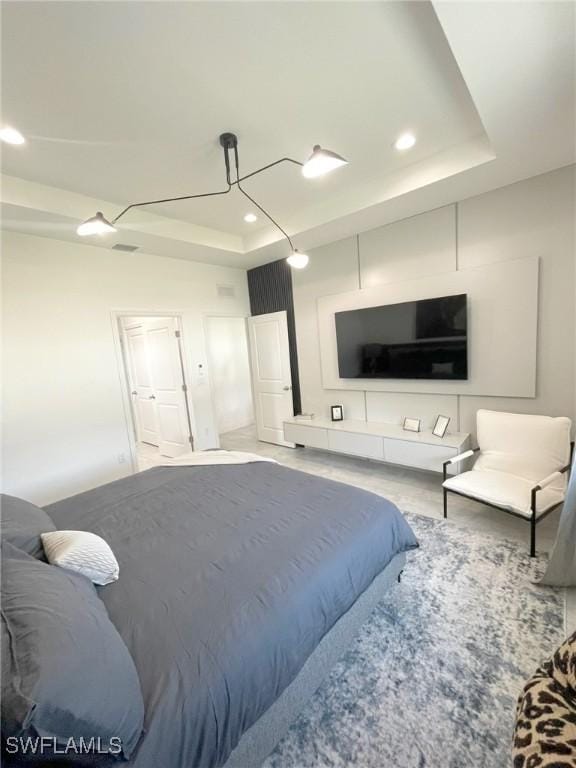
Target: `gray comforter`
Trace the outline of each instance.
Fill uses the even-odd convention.
[[[145,732],[131,764],[140,768],[214,768],[223,764],[245,731],[265,712],[297,674],[320,640],[396,554],[418,546],[414,534],[396,507],[377,495],[274,464],[256,463],[248,465],[156,468],[46,507],[58,528],[90,530],[108,540],[120,564],[120,580],[99,592],[134,661],[140,678],[146,711]]]

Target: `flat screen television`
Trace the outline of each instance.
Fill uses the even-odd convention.
[[[468,378],[467,350],[467,294],[450,296],[400,303],[340,312],[335,313],[339,374],[342,379],[403,379],[464,380]]]

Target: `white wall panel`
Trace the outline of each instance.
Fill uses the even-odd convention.
[[[407,280],[418,277],[456,270],[456,227],[455,206],[451,205],[400,221],[360,234],[359,243],[361,278],[361,288]]]
[[[536,381],[536,338],[538,299],[538,258],[530,258],[500,262],[477,268],[446,273],[320,298],[318,304],[322,383],[329,389],[355,389],[360,385],[373,391],[397,391],[448,394],[467,394],[521,397],[534,397]],[[387,380],[352,380],[339,378],[334,314],[340,311],[456,294],[468,294],[468,338],[469,375],[466,381]]]
[[[366,392],[366,401],[367,421],[401,424],[406,416],[422,419],[422,429],[431,429],[434,425],[437,416],[441,414],[450,417],[448,432],[458,432],[458,397],[454,395],[422,394],[399,392]]]

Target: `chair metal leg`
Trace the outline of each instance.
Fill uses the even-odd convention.
[[[531,514],[530,527],[531,525],[530,534],[530,557],[536,557],[536,491],[534,488],[531,493]]]
[[[443,516],[446,520],[447,516],[447,491],[444,487],[443,492]]]

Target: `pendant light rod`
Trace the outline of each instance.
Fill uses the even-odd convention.
[[[222,191],[173,197],[140,202],[128,205],[110,222],[114,224],[130,210],[135,208],[158,204],[225,195],[229,193],[233,186],[238,186],[241,192],[256,205],[283,234],[290,241],[287,235],[281,228],[258,203],[251,198],[239,185],[246,180],[282,163],[287,162],[303,167],[303,163],[289,157],[285,157],[264,166],[240,178],[237,170],[237,177],[235,181],[231,181],[230,174],[229,150],[233,150],[237,156],[237,139],[235,135],[230,133],[225,133],[220,136],[220,143],[224,150],[224,154],[227,188]]]
[[[293,252],[296,250],[289,235],[285,231],[271,215],[253,198],[242,188],[241,183],[244,179],[240,178],[239,171],[239,161],[237,143],[234,147],[234,152],[236,172],[236,184],[240,192],[255,205],[284,236],[288,241]],[[249,174],[245,179],[256,174]],[[270,165],[275,165],[279,162],[283,161],[281,160]],[[267,168],[272,166],[266,166]]]
[[[293,251],[296,250],[289,235],[285,231],[265,209],[241,187],[239,182],[236,182],[238,187],[239,191],[259,209],[269,220],[283,235],[289,243]]]
[[[202,198],[214,196],[219,196],[228,194],[231,191],[232,185],[229,185],[227,189],[223,191],[199,194],[182,196],[155,200],[131,204],[124,209],[113,219],[111,223],[114,224],[130,210],[134,208],[157,204]]]
[[[240,178],[235,181],[231,182],[233,186],[234,185],[244,181],[260,173],[284,162],[289,162],[301,167],[305,165],[301,162],[296,160],[288,157],[284,157],[263,167],[244,176]]]

